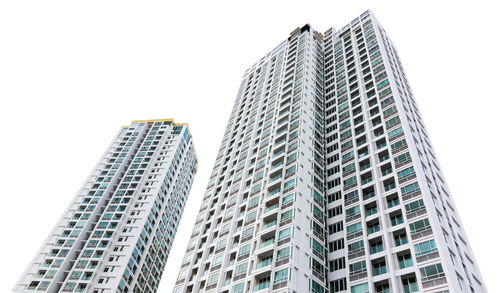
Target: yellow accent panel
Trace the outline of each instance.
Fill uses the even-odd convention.
[[[128,125],[124,125],[126,126],[122,126],[122,128],[128,128],[130,126]]]
[[[170,118],[168,119],[157,119],[141,120],[133,120],[132,123],[140,123],[157,122],[165,122],[163,121],[173,122],[174,120]]]
[[[187,123],[175,123],[173,119],[169,118],[167,119],[157,119],[139,120],[134,120],[133,119],[132,124],[137,123],[145,123],[162,122],[166,121],[169,122],[173,122],[171,123],[175,126],[187,126],[190,137],[192,138],[191,133],[191,132]],[[127,128],[130,126],[122,126],[122,128]]]

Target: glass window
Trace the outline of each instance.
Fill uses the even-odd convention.
[[[292,227],[288,228],[287,228],[283,230],[279,231],[278,241],[280,241],[287,238],[291,237],[292,233]]]
[[[209,279],[208,277],[207,285],[211,285],[217,283],[219,277],[219,273],[215,273],[215,274],[210,275]]]
[[[364,241],[362,240],[358,241],[348,244],[348,253],[355,253],[364,249]]]
[[[347,235],[349,235],[357,232],[362,230],[362,226],[361,222],[360,222],[347,226],[346,232],[347,230]]]
[[[312,245],[313,249],[322,255],[324,255],[324,248],[322,244],[314,239],[313,237],[312,240]]]
[[[233,285],[232,290],[231,288],[231,293],[244,293],[244,283],[240,283],[240,284]]]
[[[345,215],[346,213],[346,218],[353,216],[354,216],[360,213],[360,206],[358,205],[351,208],[347,209],[346,208]]]
[[[416,182],[409,185],[402,187],[401,190],[402,195],[405,196],[407,194],[409,194],[419,190],[420,189],[418,183]]]
[[[281,249],[277,251],[276,260],[277,261],[282,260],[280,259],[288,258],[290,255],[290,251],[291,251],[290,247],[286,247],[286,248]]]
[[[420,268],[420,272],[422,277],[422,281],[427,281],[442,277],[446,276],[445,275],[443,271],[442,266],[439,262],[438,264],[434,264],[423,268]]]
[[[410,226],[411,233],[414,234],[431,228],[429,221],[426,217],[425,219],[420,220],[409,224]]]
[[[414,174],[415,174],[415,171],[413,167],[410,167],[398,172],[398,178],[401,179],[405,178]]]
[[[275,272],[274,279],[274,283],[279,283],[287,280],[288,278],[288,268],[281,270]]]
[[[414,245],[416,254],[417,257],[429,254],[434,252],[438,250],[437,249],[434,239],[431,239],[431,240],[416,244]]]
[[[282,202],[283,205],[293,201],[294,197],[294,193],[290,194],[286,195],[288,196],[283,197]]]
[[[286,211],[281,214],[281,221],[284,221],[292,218],[293,216],[293,209],[291,209]]]
[[[350,275],[353,275],[367,271],[366,270],[366,263],[365,261],[361,261],[349,265],[349,269]]]
[[[422,199],[420,199],[418,200],[405,205],[406,213],[410,213],[424,209],[425,209],[425,207],[424,203]]]
[[[248,266],[248,262],[247,264],[246,262],[236,266],[235,271],[235,276],[236,276],[246,273],[247,268]]]
[[[224,257],[224,255],[220,255],[216,257],[215,257],[212,263],[212,266],[215,266],[220,264],[220,262],[221,264]]]
[[[246,244],[248,245],[245,245],[241,247],[240,246],[239,252],[239,256],[248,254],[250,252],[251,248],[251,244]]]
[[[245,229],[242,234],[242,238],[244,238],[248,237],[252,235],[254,231],[254,227],[250,227],[250,228]]]

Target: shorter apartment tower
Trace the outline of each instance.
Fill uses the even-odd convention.
[[[165,265],[197,168],[197,159],[187,124],[176,124],[171,119],[133,121],[131,125],[122,127],[106,151],[25,271],[14,288],[14,292],[90,292],[94,293],[115,292],[155,292],[158,287]]]

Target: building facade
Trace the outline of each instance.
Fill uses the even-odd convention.
[[[323,34],[316,32],[308,25],[294,30],[289,37],[245,72],[179,273],[174,292],[316,292],[487,292],[481,276],[395,48],[385,32],[371,12],[367,11],[340,30],[329,29]]]
[[[156,292],[197,168],[197,160],[187,124],[176,124],[170,119],[153,120],[133,121],[131,125],[122,127],[55,227],[15,286],[14,292],[90,292],[94,293],[115,292]]]

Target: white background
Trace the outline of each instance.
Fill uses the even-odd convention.
[[[1,133],[0,150],[1,239],[0,292],[9,292],[119,128],[136,119],[169,118],[189,123],[199,158],[199,170],[170,255],[159,292],[171,292],[241,79],[245,70],[282,41],[297,27],[309,23],[317,30],[325,32],[331,25],[339,29],[367,9],[373,11],[397,47],[484,278],[490,292],[500,292],[500,285],[495,279],[500,261],[498,250],[499,171],[499,107],[498,81],[500,65],[499,20],[497,1],[407,1],[355,1],[263,1],[1,1],[0,6],[0,104]]]

